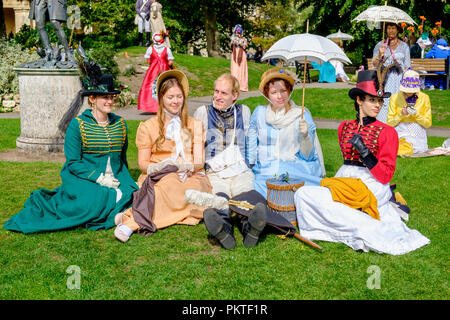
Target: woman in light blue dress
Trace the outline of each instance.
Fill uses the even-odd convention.
[[[266,180],[287,173],[289,177],[305,181],[305,185],[319,185],[321,180],[325,173],[321,148],[316,135],[316,127],[309,111],[305,107],[303,118],[301,109],[290,98],[295,80],[283,69],[273,68],[263,74],[259,89],[264,96],[271,102],[267,105],[257,107],[251,116],[248,134],[246,138],[247,147],[246,158],[255,175],[255,189],[265,197],[267,197],[267,191]]]
[[[383,68],[394,64],[394,66],[388,70],[385,79],[384,90],[392,93],[392,95],[399,91],[400,83],[404,71],[411,67],[409,46],[398,38],[398,33],[402,30],[399,25],[392,23],[386,23],[386,31],[387,37],[385,42],[381,41],[375,46],[373,53],[373,64],[376,69],[381,61],[383,64]],[[377,120],[387,124],[387,118],[390,98],[386,98],[380,111],[377,117]]]

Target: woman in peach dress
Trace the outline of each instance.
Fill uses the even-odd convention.
[[[201,121],[188,116],[186,101],[189,89],[188,81],[183,72],[176,70],[170,70],[161,74],[157,81],[157,94],[160,107],[156,116],[140,124],[136,136],[136,143],[138,150],[138,163],[142,172],[137,182],[140,189],[133,194],[133,208],[117,215],[115,221],[118,226],[114,233],[117,239],[123,242],[127,242],[132,233],[136,232],[146,235],[153,234],[157,230],[176,224],[195,225],[202,221],[204,208],[190,203],[185,202],[185,191],[191,189],[210,193],[212,188],[209,181],[204,172],[204,149],[205,137],[203,126]]]

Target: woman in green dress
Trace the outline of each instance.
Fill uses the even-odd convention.
[[[12,217],[5,223],[4,228],[13,231],[22,232],[26,234],[38,232],[53,231],[78,227],[84,227],[91,230],[106,229],[114,226],[114,216],[132,206],[132,195],[138,188],[129,173],[126,156],[127,146],[127,127],[124,119],[110,112],[114,99],[120,91],[114,89],[111,75],[107,75],[100,72],[82,81],[84,88],[78,94],[77,108],[72,108],[72,114],[76,115],[82,103],[83,97],[87,96],[91,109],[87,109],[80,115],[70,120],[74,116],[69,116],[65,139],[64,150],[66,161],[60,173],[63,184],[54,190],[40,189],[32,192],[21,211]],[[94,76],[98,79],[93,81]]]

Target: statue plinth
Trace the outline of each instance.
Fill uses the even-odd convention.
[[[64,133],[59,130],[58,125],[63,116],[69,108],[71,102],[81,88],[80,77],[77,69],[36,69],[18,67],[14,69],[18,74],[19,81],[21,132],[20,136],[16,140],[17,150],[29,153],[56,152],[63,152],[64,142]],[[80,111],[80,113],[87,107],[86,101]]]

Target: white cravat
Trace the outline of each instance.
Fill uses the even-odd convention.
[[[270,105],[267,106],[266,111],[266,122],[273,126],[275,128],[280,130],[278,136],[275,146],[275,158],[286,161],[296,161],[296,153],[299,151],[300,147],[299,143],[301,139],[300,139],[298,127],[296,125],[296,121],[301,115],[301,109],[298,107],[291,101],[291,109],[287,112],[283,109],[276,112],[273,111]]]
[[[165,112],[172,117],[166,128],[166,138],[175,142],[176,148],[176,155],[171,157],[174,161],[177,159],[180,154],[183,159],[185,159],[185,157],[183,145],[181,137],[181,120],[178,114],[173,114],[164,109],[164,113]]]

